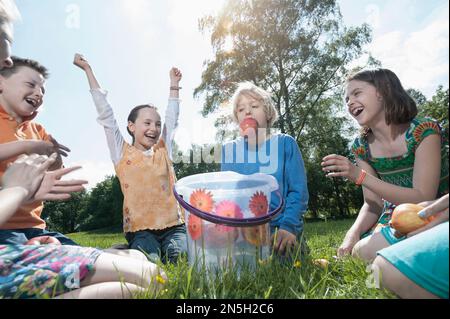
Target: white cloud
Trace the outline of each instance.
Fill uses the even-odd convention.
[[[429,24],[418,30],[409,33],[401,31],[393,31],[376,36],[368,49],[374,56],[382,62],[383,67],[391,69],[397,74],[406,88],[413,88],[418,89],[424,93],[427,97],[431,97],[439,84],[448,86],[449,50],[449,15],[447,10],[440,12],[434,19],[430,19]]]
[[[115,174],[112,162],[88,161],[79,161],[77,162],[71,162],[65,165],[67,167],[82,166],[82,168],[71,173],[63,178],[67,180],[70,179],[81,179],[86,180],[90,183],[85,187],[89,190],[95,187],[97,183],[102,182],[107,175],[113,175]]]

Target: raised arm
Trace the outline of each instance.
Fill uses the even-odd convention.
[[[170,70],[169,74],[170,80],[169,102],[166,111],[164,125],[162,133],[162,137],[166,144],[169,155],[172,159],[172,146],[175,130],[178,125],[179,109],[179,91],[181,88],[179,84],[182,78],[182,74],[180,70],[174,67]]]
[[[88,61],[85,59],[83,55],[79,54],[75,54],[74,61],[73,63],[84,71],[85,71],[88,81],[91,90],[97,89],[101,88]]]
[[[170,71],[169,75],[170,77],[170,91],[169,98],[174,98],[178,99],[179,97],[179,91],[181,88],[179,84],[182,78],[182,74],[180,70],[177,68],[173,67]]]
[[[97,122],[104,127],[111,158],[114,164],[117,164],[120,160],[124,143],[124,139],[121,133],[118,125],[115,119],[113,111],[107,100],[107,92],[101,88],[88,61],[81,54],[75,54],[73,63],[84,71],[87,77],[91,92],[98,115]]]
[[[67,156],[66,152],[70,152],[70,149],[63,145],[58,143],[54,144],[53,142],[40,140],[20,140],[22,141],[17,141],[0,144],[0,162],[8,159],[14,157],[24,154],[37,154],[50,156],[53,153],[57,153],[60,155]]]

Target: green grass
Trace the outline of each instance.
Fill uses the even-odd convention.
[[[204,271],[197,271],[195,267],[190,267],[186,260],[182,260],[176,264],[163,266],[169,279],[165,287],[156,297],[172,299],[185,298],[223,298],[227,299],[240,298],[260,299],[269,298],[284,298],[317,299],[330,298],[334,299],[349,298],[355,299],[362,298],[395,298],[395,296],[384,290],[367,287],[366,282],[370,274],[366,270],[366,265],[361,261],[350,257],[338,260],[333,258],[346,232],[352,224],[353,220],[334,221],[307,223],[304,228],[311,252],[310,256],[298,263],[282,263],[275,258],[265,263],[258,264],[256,270],[243,269],[238,277],[236,269],[225,269],[218,275],[210,275]],[[102,231],[71,234],[68,236],[82,245],[106,248],[118,243],[126,243],[121,231],[113,230],[102,230]],[[313,260],[319,258],[327,259],[330,263],[328,267],[322,268],[313,264]],[[143,298],[155,297],[150,294],[137,296]]]

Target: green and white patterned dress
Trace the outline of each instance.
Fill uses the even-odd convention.
[[[429,118],[423,118],[416,117],[412,121],[406,133],[407,152],[400,156],[389,158],[375,158],[371,156],[367,138],[362,136],[356,138],[352,146],[352,152],[354,156],[370,164],[377,173],[379,178],[384,181],[398,186],[412,188],[413,186],[413,175],[415,156],[415,152],[420,143],[429,135],[438,134],[441,138],[441,170],[439,187],[435,198],[437,198],[449,192],[448,179],[449,174],[448,159],[446,148],[447,147],[442,134],[442,130],[437,122]],[[370,231],[363,235],[364,237],[381,228],[388,226],[395,205],[383,199],[384,205],[380,218]]]

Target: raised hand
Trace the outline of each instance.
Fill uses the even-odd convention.
[[[169,72],[171,86],[178,86],[178,85],[182,78],[182,74],[180,70],[177,68],[173,67],[170,71],[170,74]]]
[[[73,64],[77,66],[83,70],[85,71],[90,68],[90,64],[89,63],[85,58],[83,55],[77,53],[76,55],[75,53]]]

